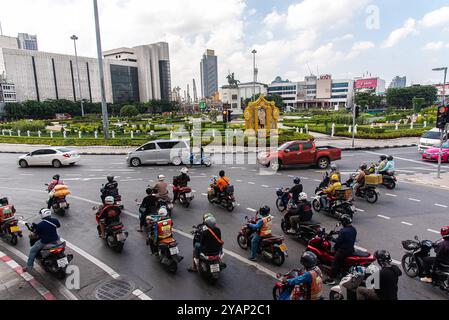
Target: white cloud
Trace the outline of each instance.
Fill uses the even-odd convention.
[[[251,16],[255,15],[257,13],[257,9],[253,8],[252,8],[248,11],[248,15]]]
[[[429,42],[421,49],[425,50],[429,50],[433,51],[442,49],[444,47],[444,43],[443,41],[440,41],[436,42]],[[448,44],[446,47],[449,46]]]
[[[353,44],[352,50],[356,50],[358,51],[370,49],[375,47],[375,44],[373,42],[367,41],[359,41],[361,42],[357,42]]]
[[[331,41],[333,42],[342,41],[351,40],[355,37],[354,36],[353,34],[345,34],[345,35],[338,37],[335,38]]]
[[[384,42],[382,46],[385,48],[393,47],[394,46],[403,39],[404,39],[410,35],[414,35],[418,33],[417,29],[416,28],[416,20],[409,18],[410,19],[406,20],[403,26],[391,32],[389,36]]]
[[[279,14],[277,10],[275,9],[264,18],[264,22],[265,26],[269,29],[272,29],[281,24],[285,23],[286,19],[286,15],[284,14]]]
[[[445,26],[449,24],[449,6],[446,6],[430,12],[426,14],[420,22],[424,27],[438,27]]]

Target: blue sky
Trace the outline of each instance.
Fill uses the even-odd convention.
[[[396,75],[407,76],[409,83],[432,83],[440,81],[442,75],[430,70],[435,67],[449,65],[449,1],[437,0],[264,0],[99,0],[103,50],[125,46],[129,47],[161,41],[169,41],[170,49],[173,86],[179,86],[184,89],[195,78],[199,84],[199,64],[205,49],[214,49],[219,58],[219,82],[224,85],[228,71],[234,72],[240,81],[252,81],[252,50],[256,47],[260,81],[269,83],[278,75],[298,82],[311,71],[320,74],[332,74],[334,78],[352,78],[368,72],[389,82]],[[0,16],[5,34],[16,35],[19,31],[38,35],[40,50],[45,51],[73,54],[73,46],[69,36],[77,33],[80,54],[87,56],[96,56],[92,6],[92,0],[17,0],[2,3]],[[371,19],[373,10],[379,12],[379,19]]]

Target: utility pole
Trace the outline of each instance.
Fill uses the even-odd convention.
[[[352,136],[352,148],[355,148],[355,133],[356,117],[356,109],[357,107],[355,103],[353,105],[353,119]]]
[[[99,20],[98,7],[97,0],[93,0],[96,31],[97,49],[99,69],[100,83],[101,94],[102,102],[101,100],[102,108],[103,128],[105,140],[109,140],[109,125],[107,105],[106,101],[105,84],[104,74],[103,61],[101,41],[100,28]]]
[[[252,51],[253,57],[253,96],[252,101],[255,101],[256,91],[256,56],[257,52],[255,49]]]
[[[81,114],[83,118],[84,116],[84,109],[82,91],[81,86],[80,73],[78,57],[77,50],[76,42],[78,39],[79,38],[75,35],[72,35],[70,39],[74,41],[75,57],[77,70],[77,74],[79,91],[81,107]]]
[[[444,128],[440,129],[441,131],[440,138],[440,142],[438,160],[438,165],[437,178],[441,180],[441,167],[442,159],[443,147],[445,132],[447,133],[447,123]],[[442,101],[444,107],[445,105],[445,90],[447,74],[448,67],[443,67],[439,68],[436,68],[432,70],[435,71],[444,71],[443,91],[442,94],[443,94]]]

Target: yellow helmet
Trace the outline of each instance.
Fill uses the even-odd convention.
[[[333,174],[331,177],[331,181],[334,182],[338,182],[339,180],[339,178],[337,174]]]

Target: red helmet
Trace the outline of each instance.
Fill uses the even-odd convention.
[[[442,227],[441,230],[441,235],[444,239],[445,238],[449,237],[449,226],[444,226],[446,227]]]

